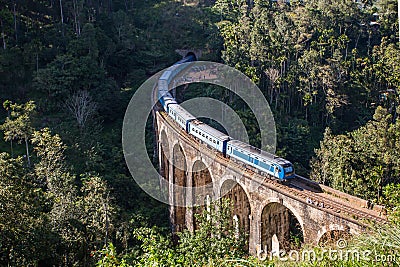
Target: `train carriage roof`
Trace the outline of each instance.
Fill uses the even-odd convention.
[[[196,119],[195,117],[184,109],[178,104],[176,102],[174,103],[169,105],[169,106],[172,110],[176,111],[177,115],[181,116],[185,121],[189,120],[193,120]]]
[[[272,161],[281,165],[285,165],[289,164],[292,165],[290,161],[286,160],[268,152],[264,151],[260,149],[238,140],[231,140],[228,145],[231,145],[239,148],[250,153],[254,154],[258,156]]]
[[[162,80],[167,80],[171,74],[171,71],[170,70],[166,70],[166,72],[165,70],[159,79]]]
[[[212,136],[221,140],[229,140],[230,138],[229,136],[215,129],[200,121],[196,120],[192,123],[196,125],[196,127]]]
[[[164,101],[165,105],[176,104],[177,104],[174,98],[170,97],[168,97],[164,96]]]

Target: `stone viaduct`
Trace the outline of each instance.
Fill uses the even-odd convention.
[[[161,110],[155,113],[160,171],[162,176],[169,181],[169,185],[175,184],[194,188],[204,185],[211,185],[214,196],[231,198],[234,208],[233,214],[243,232],[248,235],[249,252],[254,255],[264,250],[272,251],[279,241],[279,248],[286,247],[292,234],[299,235],[304,243],[317,244],[322,240],[327,240],[335,234],[346,235],[355,235],[365,230],[369,222],[386,222],[382,207],[367,208],[366,200],[359,199],[301,177],[289,185],[282,184],[259,174],[225,158],[218,152],[201,143],[181,129],[176,123]],[[170,206],[170,218],[172,226],[174,232],[186,229],[195,230],[197,226],[194,215],[197,209],[180,206]],[[180,204],[192,197],[191,191],[185,196],[175,193],[170,185],[169,190],[169,197],[174,203],[181,197]]]

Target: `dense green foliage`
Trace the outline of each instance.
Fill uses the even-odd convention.
[[[217,263],[232,258],[237,258],[245,254],[245,236],[235,232],[234,226],[231,221],[231,211],[230,203],[224,200],[219,203],[210,205],[209,210],[205,209],[203,213],[195,215],[199,223],[199,229],[193,232],[186,230],[178,234],[179,242],[176,247],[171,247],[171,239],[166,239],[153,229],[146,228],[138,229],[136,233],[137,238],[143,242],[141,246],[144,252],[137,263],[135,264],[139,266],[152,266],[156,265],[167,266],[203,266],[208,263],[214,261]]]
[[[317,152],[317,156],[313,163],[314,178],[322,183],[327,184],[346,192],[350,192],[361,197],[373,199],[377,201],[380,200],[383,186],[393,183],[399,183],[400,173],[400,163],[399,159],[400,143],[400,121],[397,117],[393,122],[392,115],[388,114],[386,109],[378,107],[372,120],[365,125],[356,130],[343,135],[332,136],[329,129],[325,132],[324,139],[321,143],[321,147]]]
[[[296,163],[298,172],[302,173],[309,168],[308,163],[325,127],[330,127],[335,134],[360,127],[372,117],[373,111],[381,93],[389,89],[398,89],[400,85],[399,49],[396,43],[396,11],[394,1],[365,2],[361,5],[349,0],[339,2],[314,0],[310,1],[290,1],[290,6],[284,3],[259,0],[253,2],[221,0],[216,2],[215,11],[220,14],[220,20],[217,24],[224,40],[222,59],[227,63],[241,70],[259,84],[274,111],[278,126],[279,153]],[[379,12],[379,26],[370,22],[374,20],[373,12]]]
[[[244,243],[232,231],[226,207],[202,216],[202,228],[194,233],[186,232],[179,235],[180,242],[174,246],[169,232],[167,207],[151,199],[137,187],[126,168],[121,145],[121,129],[125,107],[138,86],[148,77],[179,59],[176,49],[202,49],[202,60],[220,61],[239,69],[255,81],[269,102],[276,119],[278,138],[278,154],[291,160],[300,174],[311,174],[313,178],[331,186],[387,205],[396,221],[399,217],[400,127],[398,113],[400,82],[400,51],[396,37],[398,29],[396,0],[366,1],[330,1],[326,0],[292,1],[287,5],[285,1],[203,0],[167,0],[163,1],[101,0],[0,0],[0,101],[5,106],[0,111],[1,128],[0,157],[0,265],[19,266],[60,266],[211,265],[233,265],[237,262],[259,264],[254,258],[236,260],[244,255]],[[205,95],[217,98],[232,106],[244,121],[253,145],[261,142],[258,127],[251,110],[237,96],[214,87],[193,85],[181,93],[185,99]],[[152,148],[152,129],[149,121],[147,147]],[[396,229],[385,236],[399,236]],[[374,242],[365,239],[366,246]]]

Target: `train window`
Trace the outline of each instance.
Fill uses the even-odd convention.
[[[285,168],[284,169],[286,173],[289,173],[293,171],[293,168],[290,166]]]
[[[219,145],[219,141],[217,141],[217,145]]]
[[[213,143],[216,143],[215,139],[214,141],[213,139]]]

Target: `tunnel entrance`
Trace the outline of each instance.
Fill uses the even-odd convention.
[[[238,236],[245,235],[246,241],[246,248],[248,251],[250,228],[250,218],[251,212],[250,203],[246,193],[241,185],[232,180],[228,180],[223,183],[221,190],[221,196],[224,198],[229,199],[232,206],[232,211],[231,216],[233,224]]]
[[[193,192],[192,190],[193,203],[198,203],[200,204],[193,207],[193,230],[197,230],[199,226],[195,214],[201,214],[207,204],[211,201],[212,197],[212,189],[213,187],[211,175],[205,164],[202,161],[198,160],[194,163],[192,170],[192,178]]]
[[[180,145],[174,145],[173,154],[173,180],[174,184],[179,186],[186,187],[187,176],[187,172],[186,161],[183,151]],[[174,218],[175,232],[179,232],[186,229],[186,206],[185,208],[186,200],[186,195],[183,190],[178,189],[180,188],[176,188],[173,194],[175,206]]]
[[[196,59],[194,60],[197,60],[197,58],[194,52],[188,52],[185,57],[192,56]]]
[[[277,248],[277,241],[279,244],[279,249],[283,249],[287,251],[299,248],[304,241],[303,233],[302,228],[298,220],[292,212],[286,207],[279,203],[273,202],[266,205],[263,210],[262,214],[261,223],[261,237],[262,249],[270,252]]]

